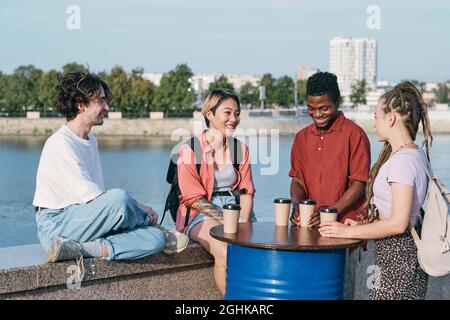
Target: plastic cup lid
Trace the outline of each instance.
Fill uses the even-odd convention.
[[[274,203],[287,204],[292,203],[291,199],[285,198],[278,198],[274,200]]]
[[[319,211],[322,213],[338,213],[337,208],[333,207],[321,207]]]
[[[300,200],[299,203],[299,204],[308,205],[315,205],[316,203],[316,201],[311,199],[302,199],[304,200]]]

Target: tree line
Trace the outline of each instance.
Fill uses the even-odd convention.
[[[369,90],[365,80],[359,80],[351,87],[352,91],[350,97],[353,107],[357,106],[361,104],[363,105],[367,103],[366,97]],[[446,82],[438,83],[437,82],[437,86],[432,91],[434,94],[436,103],[447,104],[450,102],[450,80]],[[399,82],[411,81],[422,94],[426,91],[426,83],[411,79],[404,79]]]
[[[195,92],[192,81],[193,73],[187,64],[181,64],[163,75],[158,86],[143,77],[144,68],[136,68],[127,73],[121,66],[115,66],[108,72],[102,71],[97,74],[109,84],[113,95],[113,99],[110,107],[111,111],[121,111],[125,116],[138,117],[147,116],[150,111],[159,111],[176,114],[190,113],[201,105],[201,101],[209,90],[217,88],[223,88],[236,94],[240,97],[241,103],[245,108],[258,108],[260,104],[260,97],[259,86],[264,86],[266,94],[265,108],[281,107],[286,108],[294,106],[295,80],[288,76],[275,77],[269,73],[263,74],[256,86],[248,81],[238,91],[224,74],[212,82],[203,94]],[[27,111],[40,111],[42,116],[58,116],[53,103],[59,76],[63,74],[74,71],[89,71],[86,66],[73,62],[65,65],[59,70],[43,71],[32,65],[20,66],[11,74],[5,74],[0,71],[0,115],[19,116],[24,116]],[[350,99],[354,106],[366,103],[367,88],[365,81],[358,81],[352,88]],[[449,92],[450,82],[438,84],[434,91],[437,103],[449,103]],[[306,80],[297,80],[297,100],[299,104],[305,104],[306,96]],[[416,80],[411,80],[423,93],[425,84]]]
[[[212,82],[202,95],[195,92],[193,87],[192,78],[194,74],[187,64],[181,64],[163,75],[158,86],[143,77],[144,68],[135,68],[129,74],[120,66],[113,67],[109,72],[102,71],[97,74],[110,86],[113,96],[112,102],[110,107],[111,111],[119,111],[127,115],[138,116],[147,116],[149,111],[159,111],[173,113],[191,112],[200,106],[201,100],[206,95],[208,90],[223,88],[240,96],[241,104],[249,108],[260,106],[259,86],[265,86],[266,90],[265,107],[271,108],[278,107],[294,107],[295,80],[288,76],[276,78],[269,73],[263,75],[256,85],[247,82],[238,91],[226,76],[222,75]],[[19,116],[24,116],[27,111],[40,111],[42,116],[58,116],[53,103],[59,77],[67,72],[79,71],[88,72],[88,67],[74,62],[65,65],[59,70],[44,71],[32,65],[20,66],[14,70],[12,74],[5,74],[0,71],[0,115]],[[297,84],[298,88],[297,98],[300,105],[306,102],[306,80],[298,80]]]

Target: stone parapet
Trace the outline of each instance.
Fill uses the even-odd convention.
[[[192,118],[160,118],[155,115],[153,119],[148,118],[132,119],[105,119],[103,126],[95,126],[92,131],[95,135],[104,136],[140,136],[169,137],[175,135],[180,135],[189,136],[205,127],[204,120],[201,114],[197,114]],[[298,131],[312,122],[311,118],[307,115],[297,116],[267,116],[256,110],[245,114],[241,120],[238,129],[254,131],[258,132],[261,130],[277,130],[279,135],[291,135],[297,133]],[[0,117],[0,135],[23,135],[48,136],[55,132],[60,126],[66,122],[64,118],[44,118],[36,119]],[[450,112],[433,110],[429,114],[433,133],[450,133]],[[343,110],[346,116],[360,126],[368,133],[375,133],[373,112],[369,113]]]
[[[39,245],[13,247],[0,249],[0,254],[5,257],[6,251],[10,252],[9,260],[17,261],[17,267],[0,270],[0,299],[175,299],[221,299],[221,294],[216,290],[213,274],[213,258],[202,248],[197,244],[191,244],[182,253],[170,255],[160,253],[135,261],[108,261],[101,259],[84,259],[85,276],[78,287],[75,282],[76,262],[72,261],[49,264],[39,264],[36,260],[42,261],[45,254]],[[34,257],[28,265],[23,261],[30,250],[34,251]],[[4,266],[9,261],[2,261]]]

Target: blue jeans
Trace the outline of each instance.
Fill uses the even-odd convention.
[[[126,192],[120,189],[111,189],[87,204],[74,204],[62,209],[40,209],[36,214],[36,221],[38,228],[38,237],[44,249],[48,251],[54,236],[60,236],[78,241],[81,243],[95,241],[107,246],[109,255],[106,260],[129,260],[138,259],[161,251],[165,244],[164,232],[155,227],[149,226],[149,218],[147,212],[139,207],[137,201]]]
[[[223,211],[222,207],[227,204],[236,204],[236,201],[234,196],[213,196],[211,199],[211,204],[213,205],[221,212]],[[190,238],[190,233],[193,227],[197,224],[205,220],[212,219],[214,219],[202,213],[198,213],[194,218],[188,226],[185,232],[185,234],[189,236]],[[252,212],[251,216],[251,220],[252,222],[256,222],[257,221],[256,216],[254,212]]]

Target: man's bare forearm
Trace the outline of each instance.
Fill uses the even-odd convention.
[[[291,181],[290,192],[291,196],[291,200],[296,203],[297,203],[301,200],[306,198],[306,192],[304,188],[299,181],[298,178],[293,177]]]
[[[366,183],[364,182],[358,181],[354,181],[350,187],[334,205],[338,210],[339,213],[343,212],[349,209],[365,195],[365,191]]]
[[[191,207],[196,210],[197,210],[206,215],[218,221],[222,222],[223,220],[222,213],[213,205],[205,199],[201,198],[194,201]]]
[[[306,192],[304,188],[297,177],[293,177],[291,181],[290,190],[291,199],[293,203],[293,207],[294,209],[292,213],[291,220],[292,222],[295,215],[297,218],[299,214],[299,210],[297,205],[299,201],[306,198]]]

